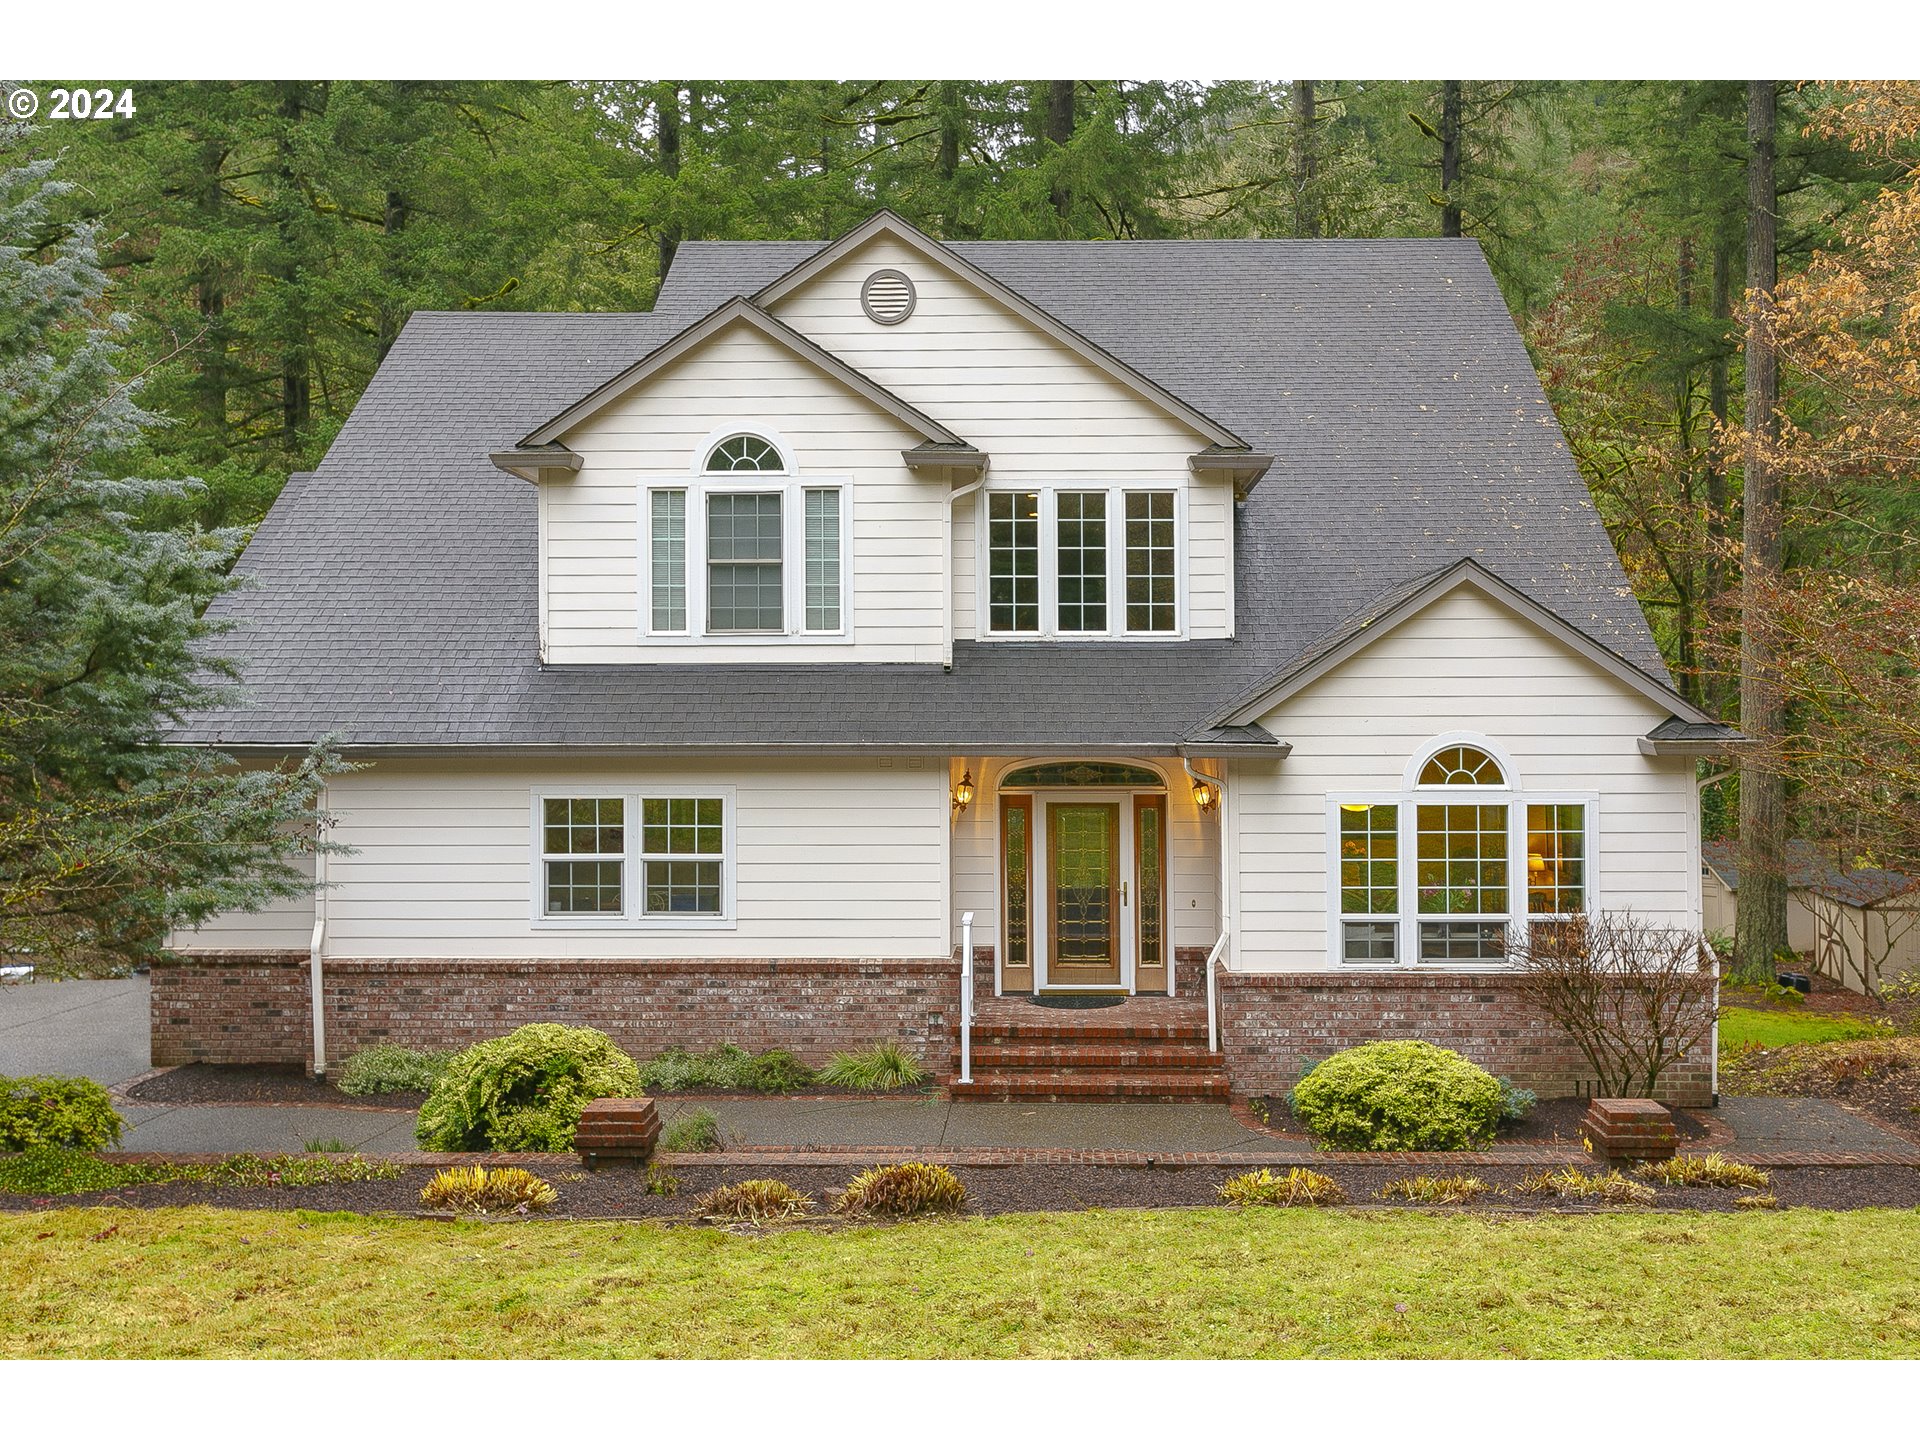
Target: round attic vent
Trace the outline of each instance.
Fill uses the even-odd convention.
[[[912,314],[916,301],[916,291],[910,278],[896,269],[881,269],[868,276],[861,289],[861,304],[867,316],[876,323],[889,326],[901,323]]]

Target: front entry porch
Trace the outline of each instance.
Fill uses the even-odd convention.
[[[954,1100],[1080,1101],[1225,1101],[1230,1093],[1222,1055],[1208,1050],[1205,999],[1202,995],[1170,997],[1133,996],[1118,1004],[1092,1009],[1064,1009],[1038,1004],[1025,997],[1005,996],[980,1002],[972,1028],[972,1083],[949,1082],[948,1093]]]

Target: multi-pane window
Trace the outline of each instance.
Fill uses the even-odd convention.
[[[1497,762],[1484,751],[1472,746],[1458,745],[1441,749],[1427,761],[1421,771],[1418,783],[1423,786],[1441,785],[1496,786],[1505,784],[1505,777]]]
[[[710,472],[731,472],[738,471],[776,473],[783,471],[785,466],[778,452],[772,445],[756,436],[747,433],[731,437],[715,446],[709,454],[705,468]]]
[[[650,539],[651,628],[658,633],[676,633],[687,630],[686,557],[686,492],[682,490],[659,490],[652,492]]]
[[[1502,933],[1508,906],[1508,807],[1504,804],[1468,805],[1416,805],[1416,909],[1422,918],[1419,928],[1419,959],[1432,961],[1495,960],[1502,958]],[[1428,920],[1427,916],[1458,917]]]
[[[717,632],[778,632],[784,629],[782,545],[782,494],[722,492],[707,495],[708,629]]]
[[[804,511],[805,629],[814,632],[834,632],[841,628],[841,595],[842,591],[840,493],[837,489],[810,489],[805,492]]]
[[[1069,633],[1104,632],[1107,628],[1107,528],[1105,492],[1061,492],[1057,497],[1057,552],[1058,630]]]
[[[1360,963],[1390,962],[1396,959],[1399,908],[1398,805],[1354,803],[1339,808],[1339,863],[1341,958],[1346,961]]]
[[[624,802],[621,798],[547,798],[542,805],[543,907],[547,915],[618,915],[623,909],[625,843]]]
[[[692,915],[719,916],[722,912],[722,872],[724,848],[724,801],[717,797],[643,798],[642,802],[641,849],[643,913],[647,915]]]
[[[988,495],[988,626],[993,633],[1032,634],[1040,629],[1039,495],[1033,492],[1015,493],[994,492]]]
[[[1527,805],[1527,911],[1538,917],[1572,916],[1585,910],[1586,884],[1586,809],[1579,803],[1533,804]]]
[[[1125,602],[1126,630],[1137,633],[1168,633],[1178,629],[1174,506],[1176,497],[1172,491],[1127,492],[1125,496]]]

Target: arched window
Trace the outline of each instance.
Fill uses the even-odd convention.
[[[709,452],[705,466],[707,472],[753,472],[782,473],[787,468],[777,449],[758,436],[742,433],[722,441]]]
[[[1439,750],[1422,767],[1418,780],[1419,786],[1504,786],[1507,779],[1497,761],[1483,749],[1469,745],[1452,745]]]
[[[1138,766],[1115,763],[1069,761],[1029,765],[1009,772],[999,781],[1001,788],[1045,788],[1095,786],[1165,789],[1165,780],[1157,772]]]

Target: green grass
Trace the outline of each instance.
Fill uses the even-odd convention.
[[[1813,1043],[1884,1036],[1889,1033],[1886,1028],[1851,1016],[1751,1009],[1727,1005],[1721,1009],[1719,1043],[1722,1052],[1737,1050],[1751,1044],[1771,1048],[1792,1044]]]
[[[1179,1212],[1089,1212],[738,1234],[647,1223],[443,1223],[294,1212],[58,1210],[0,1216],[0,1356],[1215,1356],[1920,1357],[1920,1211],[1645,1214],[1531,1218],[1219,1208]]]

